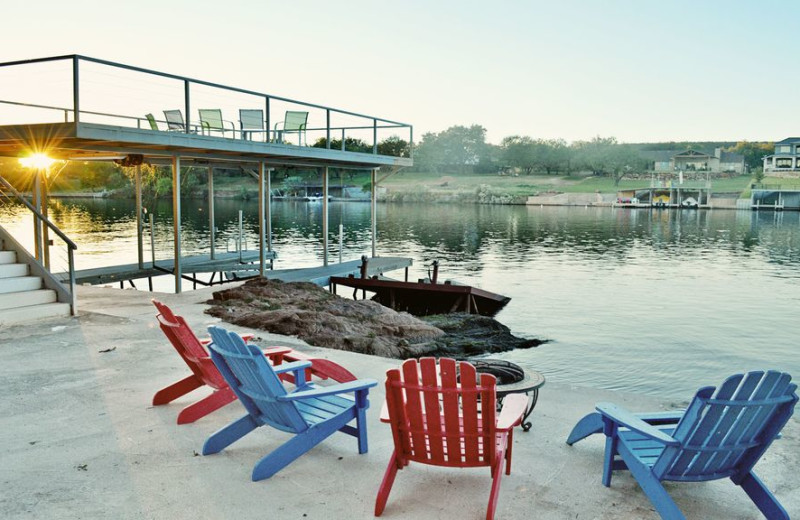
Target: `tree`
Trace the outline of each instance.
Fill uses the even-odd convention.
[[[440,133],[427,133],[422,136],[422,140],[415,150],[415,161],[423,168],[435,171],[448,171],[464,173],[476,170],[476,166],[480,164],[491,163],[491,148],[485,141],[486,129],[479,125],[473,125],[469,127],[461,126],[453,126]]]
[[[537,163],[537,155],[536,144],[533,139],[527,136],[521,136],[515,135],[504,138],[501,142],[502,158],[505,165],[520,169],[526,174],[531,174]]]
[[[754,169],[763,165],[763,157],[774,153],[774,142],[757,142],[739,141],[734,146],[726,148],[725,151],[740,154],[744,156],[745,163],[750,170]]]
[[[591,171],[594,175],[611,176],[614,180],[614,185],[618,186],[621,179],[626,175],[644,168],[644,161],[636,150],[635,145],[619,144],[615,137],[602,137],[598,136],[589,141],[576,141],[573,145],[578,163]]]

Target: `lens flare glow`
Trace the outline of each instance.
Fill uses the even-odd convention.
[[[19,158],[19,163],[26,167],[40,169],[47,169],[55,160],[42,153],[35,153],[27,157]]]

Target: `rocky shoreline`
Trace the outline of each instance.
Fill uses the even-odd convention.
[[[295,336],[313,345],[385,357],[401,359],[424,356],[465,357],[538,346],[547,340],[521,338],[514,336],[507,327],[493,318],[461,313],[418,318],[406,313],[400,313],[369,300],[354,301],[337,296],[312,283],[300,282],[287,283],[263,279],[253,279],[238,287],[215,292],[206,312],[229,323],[288,336]]]

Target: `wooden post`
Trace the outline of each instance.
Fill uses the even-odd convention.
[[[329,169],[327,166],[323,168],[323,194],[322,228],[323,242],[322,240],[323,248],[323,265],[328,266],[328,222],[328,189]]]
[[[215,237],[216,229],[215,224],[214,201],[214,191],[213,170],[213,166],[208,166],[208,210],[209,215],[210,249],[210,259],[215,259]]]
[[[180,188],[180,156],[173,156],[172,160],[173,180],[173,231],[174,253],[174,265],[175,293],[179,295],[182,291],[181,251],[181,227]]]
[[[259,234],[259,276],[263,278],[265,275],[265,205],[265,171],[266,171],[264,162],[263,161],[259,163],[258,192],[259,201],[258,206],[258,216],[259,224],[258,228]]]
[[[135,191],[136,205],[135,205],[137,229],[137,242],[138,264],[139,269],[143,269],[143,233],[142,210],[142,190],[141,165],[137,165],[135,172]]]

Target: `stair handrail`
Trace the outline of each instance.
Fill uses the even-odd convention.
[[[42,221],[68,245],[70,250],[77,250],[77,245],[71,240],[54,224],[46,217],[43,215],[17,190],[4,178],[0,175],[0,183],[14,195],[16,199],[22,203]]]
[[[65,285],[54,276],[48,269],[44,269],[44,265],[37,261],[53,281],[59,286],[64,288],[69,295],[71,311],[73,315],[77,312],[76,291],[76,279],[74,259],[74,252],[78,247],[72,240],[34,206],[15,188],[4,178],[0,174],[0,187],[4,188],[13,195],[20,202],[24,205],[34,214],[34,218],[38,218],[42,222],[60,238],[62,239],[67,246],[69,284],[69,288],[63,287]]]

